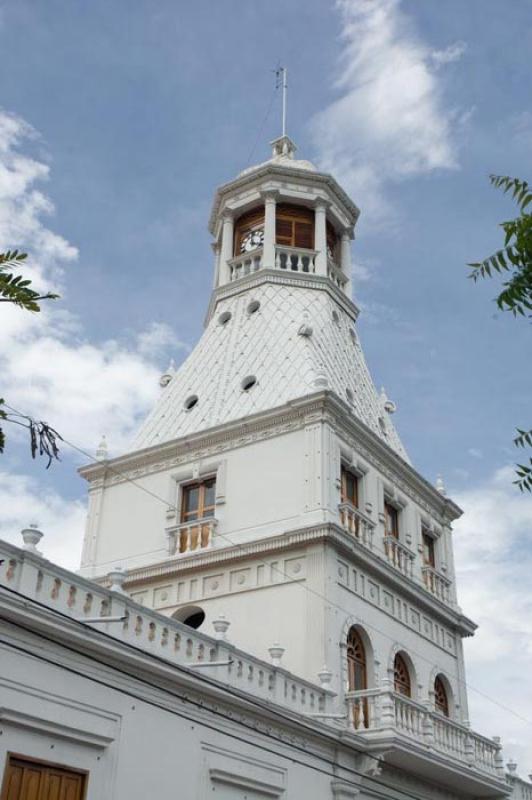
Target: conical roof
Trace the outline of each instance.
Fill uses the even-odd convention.
[[[385,408],[385,402],[376,389],[369,373],[354,325],[354,315],[350,310],[351,304],[338,302],[332,291],[263,280],[244,290],[220,300],[199,342],[163,391],[155,407],[143,425],[134,444],[135,448],[145,448],[274,408],[322,389],[330,389],[347,404],[350,413],[359,419],[403,458],[408,458]],[[246,378],[248,383],[255,382],[250,388],[245,388]]]

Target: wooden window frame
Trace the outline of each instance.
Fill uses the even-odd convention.
[[[210,519],[214,517],[216,505],[216,475],[209,475],[196,480],[181,484],[181,499],[180,524],[193,523],[205,519]],[[198,503],[197,511],[193,511],[187,510],[187,495],[193,488],[199,488]],[[214,502],[210,505],[205,505],[205,497],[207,485],[212,483],[214,484],[215,493]],[[212,511],[212,513],[205,517],[205,513]],[[193,514],[198,514],[194,518]]]
[[[392,502],[385,497],[384,504],[384,514],[385,536],[391,536],[397,540],[400,540],[400,516],[401,510]],[[390,519],[395,522],[389,528],[389,522]],[[393,512],[391,515],[389,511]]]
[[[394,660],[394,689],[395,693],[407,698],[412,699],[412,677],[406,660],[401,653],[396,653]],[[406,674],[406,679],[401,678],[399,675],[400,670]]]
[[[314,250],[315,246],[314,232],[315,222],[315,217],[314,210],[301,206],[296,206],[288,204],[277,204],[276,210],[275,241],[276,245],[292,248]],[[302,225],[310,226],[310,247],[304,247],[298,243],[298,226]],[[290,234],[283,235],[279,233],[279,223],[289,224],[291,229]]]
[[[450,717],[449,694],[444,682],[439,674],[434,681],[434,694],[435,710],[439,713],[448,718]],[[442,697],[444,699],[437,699]]]
[[[341,503],[348,503],[359,510],[360,506],[360,476],[343,463],[341,466],[340,493]],[[355,503],[347,494],[347,483],[348,477],[354,478],[355,494]]]
[[[422,542],[423,552],[422,554],[423,566],[430,567],[436,570],[436,540],[430,533],[430,532],[426,527],[422,527]],[[426,553],[428,549],[429,556],[427,559]]]
[[[7,751],[3,778],[0,790],[0,800],[6,800],[9,787],[8,782],[10,779],[10,769],[13,765],[17,766],[20,764],[24,770],[25,766],[41,770],[43,774],[50,773],[59,773],[79,777],[81,782],[81,790],[79,794],[79,800],[86,800],[89,778],[89,771],[54,762],[50,762],[22,754]],[[43,794],[44,786],[40,786],[37,797],[40,798]]]
[[[346,645],[347,668],[348,678],[348,691],[365,691],[368,687],[368,681],[367,658],[366,648],[360,632],[353,626],[348,630]],[[369,706],[367,697],[364,697],[360,703],[353,704],[353,723],[356,730],[362,727],[368,728],[370,723],[369,716]],[[362,673],[362,686],[356,686],[356,681],[357,665]]]

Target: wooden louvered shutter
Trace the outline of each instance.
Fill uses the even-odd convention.
[[[276,223],[276,242],[282,245],[289,246],[293,246],[293,225],[291,220],[281,218],[277,218]]]
[[[295,229],[294,236],[294,246],[302,248],[311,249],[313,248],[313,227],[311,223],[296,221],[294,225]]]

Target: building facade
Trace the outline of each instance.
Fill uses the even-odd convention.
[[[214,285],[202,338],[181,367],[162,376],[160,399],[143,425],[130,452],[110,460],[102,450],[98,461],[80,470],[89,483],[89,508],[80,575],[75,576],[42,560],[29,530],[25,551],[4,545],[2,591],[7,630],[4,648],[11,704],[4,718],[16,744],[6,745],[9,800],[29,800],[33,795],[16,794],[38,760],[36,780],[68,786],[67,800],[86,797],[294,798],[413,797],[505,797],[517,786],[526,794],[530,785],[506,777],[499,740],[474,733],[469,724],[462,640],[476,629],[457,604],[451,523],[462,513],[439,486],[430,485],[412,466],[392,421],[396,405],[374,386],[363,356],[356,326],[358,310],[352,299],[350,252],[359,211],[335,179],[296,157],[294,144],[285,136],[273,142],[272,159],[246,170],[216,192],[209,228],[214,240]],[[35,698],[48,715],[35,722]],[[54,735],[55,761],[45,748]]]

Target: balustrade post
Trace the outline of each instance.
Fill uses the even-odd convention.
[[[222,240],[221,251],[221,276],[220,284],[230,283],[231,279],[231,268],[228,262],[232,259],[234,246],[234,219],[232,213],[226,212],[223,218]]]
[[[268,191],[263,193],[265,209],[264,222],[263,264],[263,268],[267,269],[276,267],[275,258],[276,228],[276,203],[277,191]]]
[[[327,251],[326,228],[326,203],[322,200],[317,200],[315,207],[315,249],[317,252],[315,259],[315,271],[317,275],[327,276]]]
[[[464,750],[467,763],[471,766],[475,764],[475,752],[473,738],[469,733],[465,739]]]
[[[432,748],[434,745],[434,721],[432,717],[431,711],[430,700],[427,704],[426,709],[424,713],[422,726],[423,732],[423,739],[425,744],[428,748]]]
[[[383,690],[379,697],[380,698],[379,721],[380,727],[393,729],[396,725],[395,712],[395,702],[392,690],[392,684],[390,680],[386,678],[382,680],[382,686]]]

